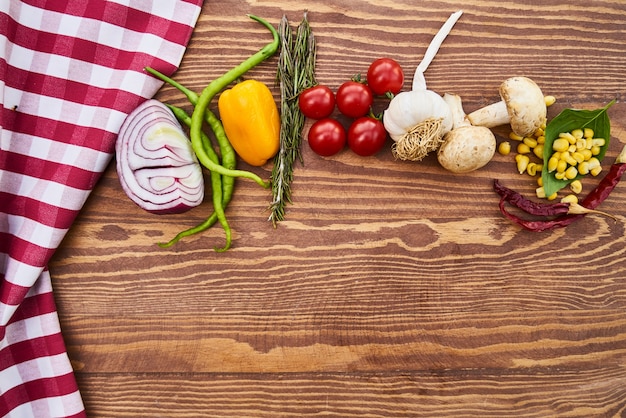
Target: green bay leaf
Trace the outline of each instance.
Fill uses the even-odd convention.
[[[567,180],[560,180],[555,177],[555,172],[549,173],[547,168],[549,159],[553,153],[552,146],[554,140],[558,138],[560,133],[570,132],[576,129],[591,128],[594,132],[594,138],[605,138],[605,144],[601,149],[600,154],[595,157],[602,162],[610,141],[610,122],[607,111],[615,102],[615,99],[602,108],[594,110],[570,109],[565,109],[550,121],[547,126],[545,132],[545,140],[543,152],[543,158],[542,179],[546,197],[550,196],[568,185],[575,179]],[[577,178],[583,177],[579,174]]]

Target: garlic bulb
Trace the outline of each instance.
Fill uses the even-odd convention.
[[[394,141],[392,151],[396,157],[404,160],[419,161],[429,153],[438,149],[442,142],[444,135],[452,129],[453,117],[450,108],[440,95],[430,90],[413,90],[400,93],[393,98],[383,116],[383,123],[390,136]]]
[[[443,141],[443,136],[452,129],[454,119],[450,108],[440,95],[427,89],[425,79],[423,74],[436,54],[443,41],[463,12],[459,11],[450,16],[432,40],[421,62],[416,69],[413,80],[412,91],[398,93],[391,101],[383,116],[383,123],[390,136],[394,141],[392,152],[396,158],[414,161],[420,161],[430,152],[437,150]]]

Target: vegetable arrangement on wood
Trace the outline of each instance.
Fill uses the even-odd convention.
[[[530,231],[539,232],[567,226],[580,219],[590,213],[602,213],[595,210],[610,194],[619,182],[626,169],[626,147],[624,147],[607,174],[602,179],[598,185],[586,196],[580,204],[573,202],[545,203],[538,203],[531,201],[518,193],[501,185],[498,181],[494,181],[494,190],[501,196],[499,207],[502,214],[515,223]],[[531,215],[539,216],[541,219],[524,219],[507,211],[505,207],[506,202]]]
[[[231,229],[225,215],[225,208],[232,198],[235,177],[250,177],[267,188],[270,184],[265,182],[252,173],[236,171],[236,154],[227,136],[226,131],[237,132],[238,120],[226,119],[227,127],[207,108],[213,97],[237,80],[252,68],[275,54],[279,46],[279,37],[275,28],[267,21],[251,14],[249,17],[265,26],[273,36],[272,41],[241,63],[207,85],[199,95],[152,68],[145,68],[148,72],[177,88],[184,93],[194,107],[193,112],[190,116],[181,111],[176,112],[177,116],[188,124],[191,146],[200,163],[209,170],[210,174],[214,212],[201,224],[181,232],[169,242],[160,244],[165,247],[171,246],[182,238],[204,231],[219,221],[224,230],[226,241],[224,246],[215,250],[220,252],[229,250],[232,240]],[[247,156],[256,160],[272,158],[267,149],[246,147],[246,141],[252,144],[256,137],[241,137],[240,147],[247,152]],[[250,112],[261,112],[265,115],[266,109],[259,110],[257,100],[264,100],[255,98],[242,107],[240,117],[254,121],[257,114],[250,115]],[[205,122],[209,125],[217,141],[221,155],[217,155],[213,149],[213,145],[202,129]],[[265,129],[266,148],[277,149],[271,142],[273,131],[266,120],[259,121]],[[252,92],[246,93],[253,96],[264,89],[255,84]],[[261,154],[255,156],[256,151]],[[227,125],[233,122],[233,126]]]
[[[185,237],[204,231],[219,222],[225,232],[225,244],[215,251],[226,251],[231,245],[232,235],[225,211],[234,194],[235,178],[247,178],[272,191],[269,220],[275,225],[284,219],[286,203],[291,203],[291,186],[295,161],[302,161],[301,145],[306,119],[312,120],[306,138],[310,149],[321,157],[331,157],[348,148],[358,156],[369,157],[379,153],[391,138],[390,152],[399,160],[419,162],[431,153],[436,153],[439,164],[449,172],[461,175],[480,169],[491,161],[497,149],[503,155],[510,155],[513,146],[508,140],[497,142],[492,128],[508,124],[511,129],[509,140],[517,143],[514,159],[517,171],[537,178],[536,197],[555,201],[558,192],[568,186],[570,193],[559,202],[536,202],[494,180],[493,189],[500,196],[499,210],[506,218],[528,230],[538,232],[566,226],[588,214],[608,215],[596,210],[619,181],[626,168],[626,147],[596,188],[578,203],[584,175],[598,176],[602,170],[601,162],[610,143],[610,124],[607,112],[614,101],[597,110],[565,109],[549,122],[547,109],[556,99],[546,95],[532,79],[516,75],[503,81],[499,88],[500,101],[465,114],[461,96],[448,92],[442,95],[427,88],[424,74],[463,11],[459,11],[449,17],[432,40],[414,74],[410,91],[403,91],[404,73],[399,63],[390,57],[376,58],[368,67],[365,80],[359,74],[344,82],[334,91],[328,86],[317,83],[315,76],[316,43],[306,13],[294,33],[284,15],[276,29],[266,21],[253,15],[248,16],[265,26],[272,34],[273,40],[241,63],[210,83],[198,94],[152,68],[145,68],[149,73],[176,88],[185,95],[193,108],[192,112],[149,99],[128,116],[121,129],[116,147],[118,174],[124,191],[137,205],[152,213],[179,213],[199,205],[204,199],[203,167],[208,170],[214,212],[202,223],[181,232],[160,247],[169,247]],[[277,76],[281,103],[278,107],[270,87],[256,80],[240,80],[248,70],[274,55],[279,50]],[[252,166],[273,165],[270,181],[266,181],[250,171],[236,169],[238,158]],[[373,102],[381,97],[389,103],[382,114],[374,115]],[[219,118],[208,106],[219,92]],[[346,125],[332,114],[336,111],[350,122]],[[511,212],[507,205],[530,218]],[[209,127],[212,139],[205,130],[205,124]],[[188,127],[188,137],[180,124]]]
[[[578,205],[578,195],[583,191],[582,180],[586,175],[597,176],[602,172],[601,163],[609,143],[610,133],[610,122],[606,113],[613,101],[604,107],[596,110],[565,109],[548,123],[529,136],[523,137],[512,131],[509,137],[520,142],[517,148],[516,163],[519,173],[538,177],[537,182],[536,197],[555,201],[558,191],[569,185],[571,193],[562,198],[560,203],[540,205],[541,210],[536,211],[528,199],[496,182],[493,189],[501,196],[499,207],[502,214],[515,223],[531,231],[539,232],[566,226],[590,213],[602,213],[595,210],[600,203],[606,199],[619,180],[624,170],[623,166],[626,159],[626,148],[619,154],[609,173],[603,178],[598,186]],[[531,215],[551,216],[560,215],[554,219],[528,220],[512,214],[505,209],[506,202]],[[539,162],[531,162],[530,158],[533,154]],[[554,99],[549,97],[545,103],[552,103]],[[564,207],[568,209],[562,213]]]

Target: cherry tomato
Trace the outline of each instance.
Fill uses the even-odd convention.
[[[322,85],[316,85],[301,92],[298,99],[299,107],[304,116],[313,119],[322,119],[330,116],[334,109],[335,105],[335,96],[333,92],[329,87]]]
[[[387,134],[383,124],[380,120],[375,119],[371,117],[365,116],[354,121],[349,128],[347,138],[348,146],[352,151],[361,156],[370,156],[375,154],[382,149],[386,141]]]
[[[399,93],[403,87],[404,79],[403,71],[398,62],[390,58],[379,58],[372,62],[367,71],[367,82],[373,93],[377,95],[384,95],[389,92],[395,95]]]
[[[342,124],[334,118],[325,118],[317,121],[311,126],[308,135],[308,139],[309,145],[314,152],[321,156],[331,156],[336,154],[344,148],[346,143],[346,133]]]
[[[357,118],[365,115],[369,112],[373,102],[373,94],[369,87],[365,84],[354,81],[347,81],[342,84],[337,91],[336,98],[336,103],[340,112],[346,116],[353,118]]]

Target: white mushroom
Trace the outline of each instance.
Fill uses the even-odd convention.
[[[490,128],[503,125],[510,124],[513,132],[522,137],[531,135],[546,122],[547,108],[542,91],[534,81],[526,77],[511,77],[501,84],[499,91],[502,100],[472,112],[467,116],[472,125]]]
[[[448,105],[453,116],[453,129],[444,135],[442,144],[437,152],[437,157],[440,164],[446,169],[455,173],[467,173],[478,169],[486,165],[493,157],[496,147],[496,140],[494,135],[489,128],[481,126],[474,126],[470,124],[463,110],[460,95],[446,93],[443,98]]]
[[[477,126],[467,125],[453,130],[447,133],[444,137],[444,141],[438,150],[437,155],[439,163],[446,169],[455,173],[467,173],[478,169],[484,166],[491,161],[496,149],[496,142],[495,137],[489,128]]]

